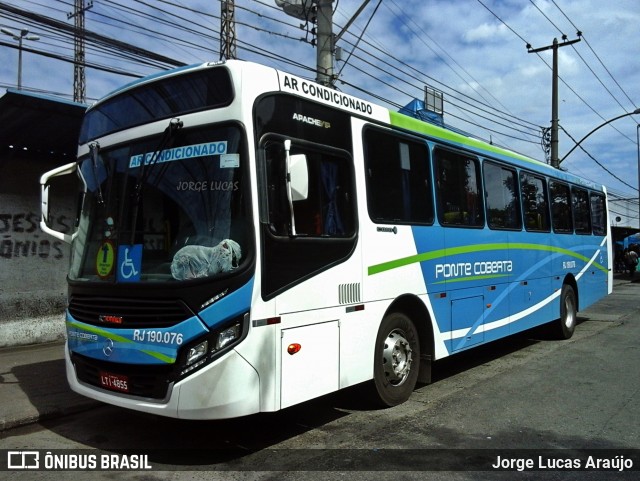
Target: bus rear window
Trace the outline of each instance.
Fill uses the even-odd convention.
[[[605,235],[607,227],[607,213],[604,195],[592,193],[590,198],[591,202],[591,216],[593,232],[594,235]]]
[[[177,75],[142,84],[106,100],[87,111],[80,132],[79,143],[82,144],[105,135],[135,126],[195,111],[222,107],[230,104],[234,97],[232,84],[228,70],[224,68],[212,68],[181,75]]]

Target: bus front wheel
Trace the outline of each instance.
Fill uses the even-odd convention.
[[[420,347],[418,333],[412,321],[402,313],[390,313],[383,319],[376,339],[373,382],[376,400],[385,407],[390,407],[398,405],[406,401],[413,391],[417,382],[420,356]]]
[[[556,334],[561,339],[568,339],[572,337],[576,326],[577,318],[577,304],[575,291],[571,285],[567,284],[562,286],[560,302],[560,318],[557,322],[556,327]]]

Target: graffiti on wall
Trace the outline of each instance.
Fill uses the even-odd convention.
[[[0,259],[9,259],[31,257],[35,258],[61,260],[65,257],[65,245],[62,241],[52,239],[41,231],[39,227],[40,215],[33,212],[24,212],[12,213],[0,212]],[[72,220],[63,214],[53,219],[52,227],[60,232],[69,233],[72,228]]]

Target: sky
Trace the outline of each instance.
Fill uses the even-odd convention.
[[[552,50],[529,54],[528,43],[533,50],[551,45],[556,38],[560,44],[580,38],[581,42],[558,47],[559,93],[559,158],[568,155],[560,167],[596,182],[605,184],[612,195],[611,214],[613,225],[638,226],[638,115],[620,118],[592,132],[576,149],[569,153],[578,141],[605,122],[640,108],[640,0],[402,0],[371,0],[336,45],[343,49],[342,60],[335,63],[337,89],[396,110],[416,98],[423,98],[425,84],[444,92],[444,122],[475,136],[543,161],[546,157],[540,143],[541,129],[551,125]],[[210,0],[93,0],[93,6],[85,12],[85,29],[188,64],[220,59],[220,1]],[[0,0],[0,26],[17,32],[26,27],[41,40],[23,40],[22,88],[69,98],[73,95],[73,40],[71,35],[10,10],[16,8],[71,26],[74,0]],[[302,20],[286,15],[273,0],[236,0],[237,58],[263,63],[305,77],[314,78],[315,50],[309,41],[314,37]],[[138,77],[170,67],[157,61],[146,65],[87,41],[86,60],[91,66],[86,69],[87,101],[92,102]],[[0,33],[0,94],[17,85],[18,41]],[[365,0],[334,0],[334,33],[339,32]]]

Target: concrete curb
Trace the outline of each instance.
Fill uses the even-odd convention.
[[[63,341],[65,337],[65,321],[64,314],[60,314],[6,321],[0,322],[0,348],[31,345]]]

